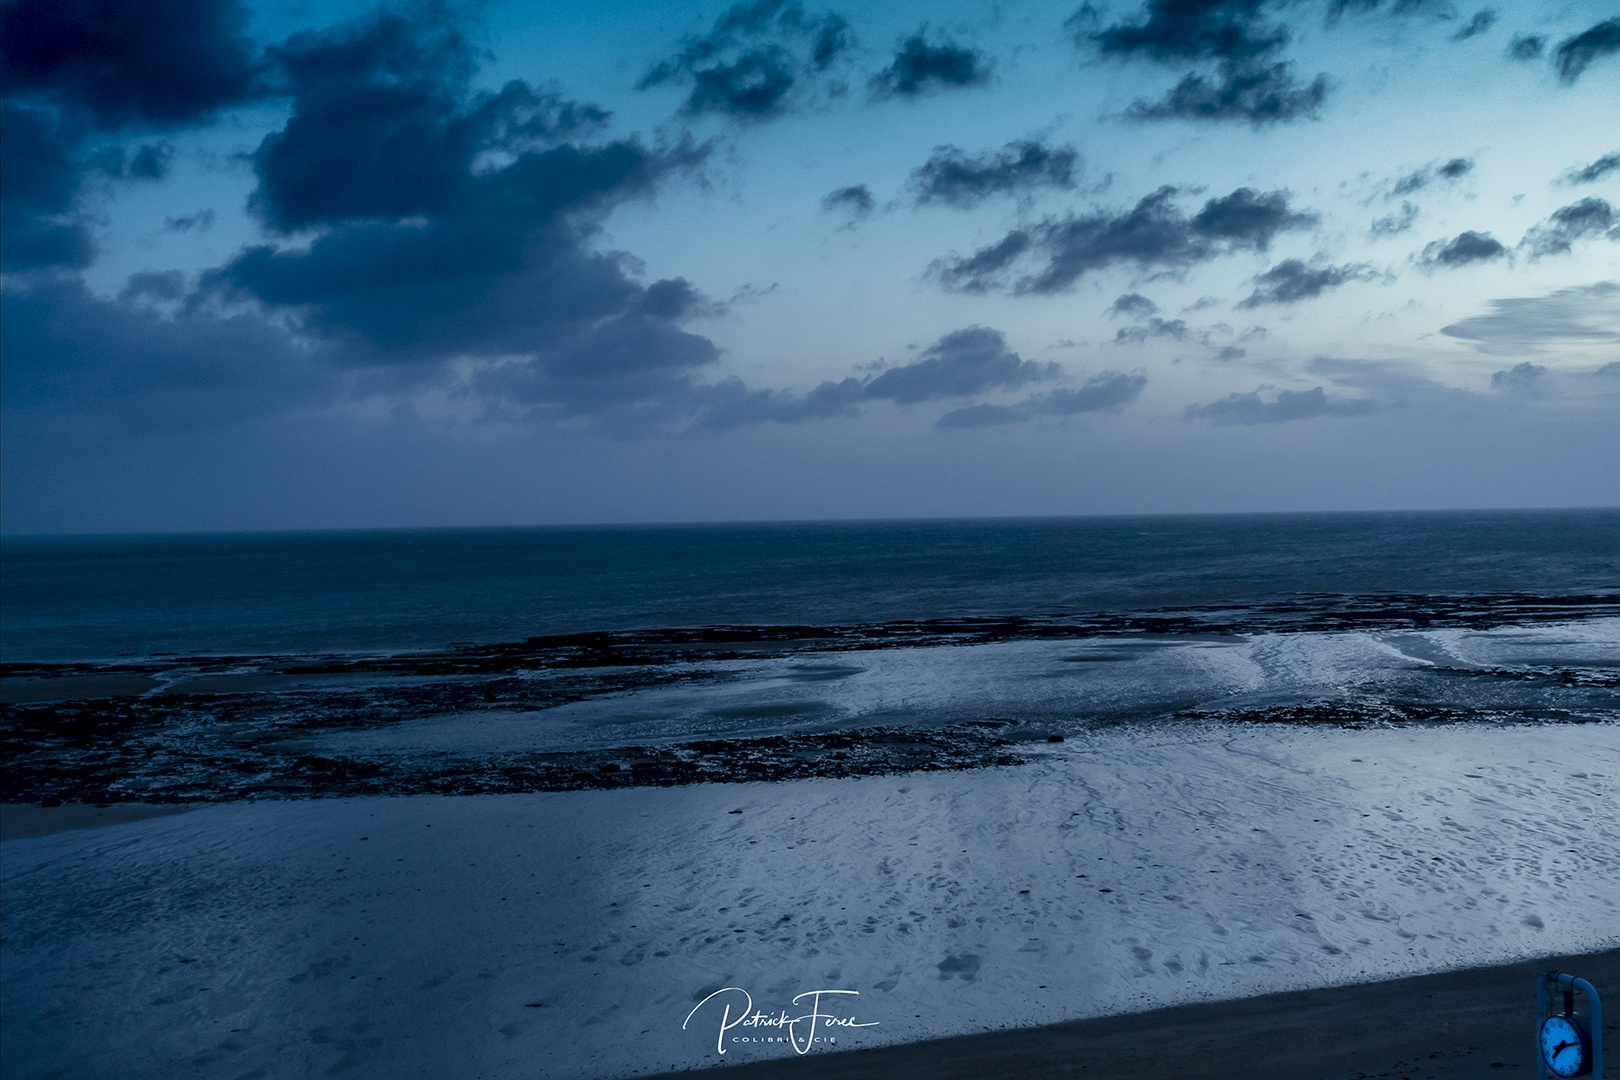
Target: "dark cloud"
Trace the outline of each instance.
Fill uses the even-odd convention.
[[[1004,336],[999,332],[985,327],[973,327],[948,334],[924,352],[920,360],[904,366],[890,369],[864,382],[863,397],[867,400],[887,399],[905,405],[943,397],[972,395],[993,388],[1014,388],[1028,382],[1051,377],[1058,373],[1055,365],[1026,361],[1007,348]]]
[[[1508,50],[1509,56],[1513,59],[1521,61],[1529,61],[1537,59],[1543,54],[1548,40],[1542,35],[1515,35],[1511,41]]]
[[[847,20],[834,13],[808,14],[794,0],[759,0],[737,4],[720,17],[707,35],[689,40],[677,55],[654,66],[637,85],[640,90],[670,82],[691,86],[684,108],[689,115],[710,112],[746,119],[762,119],[781,114],[791,104],[796,91],[828,69],[854,42]]]
[[[1488,233],[1466,231],[1451,240],[1437,240],[1425,246],[1420,261],[1429,266],[1454,267],[1500,258],[1507,254],[1507,249]]]
[[[1531,228],[1521,241],[1520,246],[1529,248],[1532,259],[1570,252],[1574,242],[1586,237],[1607,234],[1610,239],[1620,240],[1620,227],[1613,207],[1604,199],[1588,197],[1553,212],[1546,221]]]
[[[170,319],[133,301],[178,299],[185,286],[177,273],[136,275],[118,302],[93,297],[79,281],[47,277],[0,293],[0,362],[3,366],[7,408],[22,410],[73,408],[115,414],[123,425],[162,429],[219,426],[310,404],[331,393],[335,381],[327,347],[301,345],[282,327],[252,315],[218,316],[202,313]]]
[[[1609,174],[1620,170],[1620,151],[1607,154],[1586,166],[1572,168],[1564,174],[1563,179],[1566,183],[1577,184],[1596,182]]]
[[[1291,38],[1287,25],[1266,21],[1264,0],[1148,0],[1136,21],[1091,30],[1090,8],[1081,9],[1069,22],[1079,44],[1092,44],[1103,56],[1171,63],[1186,60],[1217,61],[1215,78],[1189,72],[1157,102],[1137,101],[1125,113],[1136,120],[1243,120],[1257,125],[1313,116],[1324,102],[1328,87],[1325,75],[1303,85],[1294,77],[1292,64],[1275,58]]]
[[[1134,292],[1119,296],[1108,310],[1111,315],[1152,315],[1157,313],[1159,309],[1156,304],[1144,296]]]
[[[931,45],[926,39],[926,27],[901,43],[889,67],[872,78],[870,87],[874,97],[897,96],[913,97],[933,88],[958,88],[984,85],[990,80],[993,64],[982,52],[946,41]]]
[[[1247,354],[1244,348],[1233,346],[1226,346],[1219,349],[1216,354],[1216,359],[1223,361],[1231,361],[1244,358]]]
[[[1142,372],[1124,373],[1104,371],[1086,380],[1078,389],[1060,388],[1031,397],[1024,406],[1037,414],[1064,416],[1090,412],[1117,411],[1135,400],[1146,386],[1147,378]]]
[[[971,292],[1005,289],[1016,294],[1051,293],[1068,288],[1085,273],[1122,263],[1144,268],[1181,269],[1237,249],[1264,251],[1278,232],[1309,227],[1317,218],[1289,209],[1287,191],[1260,194],[1244,187],[1227,196],[1208,200],[1198,214],[1188,218],[1172,201],[1177,189],[1165,187],[1144,198],[1130,211],[1053,219],[1008,234],[1004,239],[967,257],[953,257],[935,262],[932,272],[946,288]],[[1028,275],[1009,280],[1008,272],[1029,254],[1045,261]]]
[[[620,258],[592,253],[584,245],[594,214],[649,189],[663,176],[702,157],[690,146],[660,153],[629,140],[589,146],[562,140],[591,131],[606,117],[601,111],[513,81],[494,94],[470,91],[476,53],[454,23],[384,14],[353,26],[296,35],[273,53],[292,94],[292,114],[283,130],[267,136],[253,157],[260,181],[251,204],[275,229],[322,229],[307,247],[250,247],[210,279],[214,289],[291,313],[303,331],[346,342],[368,362],[443,361],[459,356],[529,355],[546,371],[523,385],[572,385],[588,350],[600,346],[605,373],[623,373],[632,343],[643,342],[651,350],[640,363],[649,370],[689,366],[709,348],[651,331],[644,322],[681,318],[639,307],[650,293],[626,277]],[[482,154],[502,152],[502,167],[474,169]]]
[[[1490,301],[1490,313],[1467,318],[1441,328],[1441,334],[1474,342],[1481,352],[1502,355],[1513,355],[1557,343],[1620,341],[1620,283],[1600,282],[1592,285],[1559,290],[1544,297],[1498,299]]]
[[[1167,321],[1157,317],[1150,317],[1144,325],[1132,327],[1123,327],[1116,334],[1115,342],[1121,344],[1131,343],[1141,344],[1151,337],[1169,337],[1179,340],[1185,339],[1188,332],[1187,324],[1181,319]]]
[[[683,424],[706,409],[716,391],[697,377],[719,358],[715,345],[680,324],[715,309],[682,279],[640,284],[629,256],[595,252],[590,244],[602,213],[704,160],[705,150],[688,142],[660,150],[629,140],[588,143],[608,117],[601,109],[516,80],[491,93],[472,88],[480,54],[447,7],[377,12],[355,24],[297,34],[267,52],[267,75],[290,100],[290,117],[251,156],[259,182],[250,203],[269,229],[299,238],[250,246],[182,296],[174,278],[138,275],[116,302],[65,291],[50,301],[85,327],[33,318],[27,353],[36,385],[181,386],[170,394],[176,408],[225,415],[290,407],[309,395],[434,386],[490,417],[540,421],[577,419],[625,431]],[[7,166],[27,165],[17,185],[8,184],[7,214],[21,201],[37,221],[71,204],[75,181],[59,160],[37,153],[18,159],[6,154]],[[60,263],[71,238],[9,233],[8,248],[25,239]],[[40,126],[6,124],[6,138],[37,136]],[[174,229],[204,227],[205,216],[173,220]],[[203,361],[211,349],[218,355],[216,378]],[[134,398],[106,391],[108,407]],[[27,120],[45,115],[7,103]],[[151,367],[151,378],[135,374],[131,364]]]
[[[702,424],[715,428],[730,428],[763,421],[794,423],[855,413],[862,404],[880,400],[906,405],[953,397],[966,397],[997,389],[1013,389],[1058,375],[1058,365],[1026,361],[1008,348],[1003,334],[991,328],[973,326],[947,334],[923,352],[917,361],[870,376],[825,382],[805,394],[768,390],[749,391],[735,382],[720,388]]]
[[[136,124],[171,125],[202,119],[223,107],[249,99],[263,91],[256,52],[244,32],[248,11],[233,0],[166,0],[161,4],[132,0],[12,0],[0,7],[0,59],[6,96],[28,96],[83,114],[105,131]]]
[[[1117,24],[1090,34],[1080,29],[1085,20],[1078,14],[1068,23],[1080,39],[1088,39],[1105,55],[1170,60],[1216,58],[1240,61],[1267,53],[1286,45],[1290,36],[1286,25],[1265,22],[1262,12],[1266,5],[1265,0],[1149,0],[1140,13],[1145,17],[1134,23]]]
[[[1383,0],[1328,0],[1327,15],[1330,22],[1336,21],[1348,12],[1365,15],[1380,12],[1391,16],[1400,17],[1431,13],[1443,18],[1451,18],[1452,11],[1448,0],[1393,0],[1386,6]]]
[[[1499,20],[1499,12],[1493,9],[1482,9],[1474,14],[1452,37],[1453,42],[1461,42],[1487,32]]]
[[[1409,230],[1413,225],[1420,212],[1417,206],[1410,202],[1403,201],[1399,214],[1391,214],[1374,220],[1370,227],[1370,234],[1375,237],[1392,236]]]
[[[1553,55],[1553,61],[1559,73],[1560,79],[1567,84],[1575,82],[1583,71],[1595,60],[1620,51],[1620,16],[1600,22],[1580,34],[1570,37],[1559,44]]]
[[[1326,416],[1354,416],[1367,414],[1377,409],[1376,403],[1368,399],[1331,396],[1320,386],[1307,391],[1280,391],[1272,401],[1264,401],[1259,390],[1249,393],[1235,393],[1214,402],[1189,406],[1183,415],[1189,420],[1205,420],[1218,425],[1250,425],[1276,423]]]
[[[1312,267],[1298,259],[1287,259],[1256,277],[1256,290],[1238,306],[1249,308],[1263,305],[1288,304],[1318,297],[1322,292],[1351,281],[1367,279],[1372,276],[1371,269],[1364,264]]]
[[[1136,101],[1125,111],[1128,118],[1142,121],[1177,120],[1238,120],[1260,125],[1314,116],[1326,98],[1328,87],[1325,75],[1319,75],[1308,84],[1301,84],[1292,76],[1292,63],[1280,62],[1271,65],[1223,64],[1215,81],[1193,72],[1186,75],[1157,102]]]
[[[821,204],[825,211],[842,211],[857,217],[865,217],[874,210],[876,203],[871,191],[864,185],[856,185],[835,190],[824,197]]]
[[[942,428],[979,428],[1025,422],[1038,416],[1067,416],[1096,412],[1117,412],[1138,398],[1148,381],[1142,372],[1126,373],[1104,371],[1088,379],[1077,389],[1061,388],[1035,395],[1016,405],[982,404],[952,411],[941,416],[935,426]]]
[[[1397,179],[1390,189],[1390,197],[1398,197],[1411,194],[1426,187],[1435,180],[1451,182],[1471,173],[1475,164],[1473,160],[1458,157],[1437,166],[1431,165],[1403,175]]]
[[[1508,391],[1523,391],[1535,388],[1547,373],[1546,367],[1526,361],[1507,369],[1494,372],[1491,378],[1491,385],[1493,389]]]
[[[53,266],[78,267],[89,264],[96,249],[85,222],[72,212],[81,185],[82,169],[71,141],[63,135],[56,112],[5,102],[0,103],[0,270],[17,271]]]
[[[968,209],[993,196],[1027,194],[1039,188],[1069,189],[1073,187],[1079,163],[1079,153],[1071,146],[1048,146],[1038,140],[1010,142],[998,152],[970,156],[954,146],[937,147],[931,157],[911,174],[911,185],[917,204],[938,201]]]
[[[128,0],[9,0],[0,7],[0,157],[4,173],[0,193],[0,268],[10,271],[84,267],[96,254],[88,223],[76,205],[84,177],[92,173],[123,179],[159,179],[167,173],[173,149],[161,142],[126,149],[104,144],[108,134],[131,129],[169,128],[206,119],[220,109],[265,94],[261,60],[244,34],[245,8],[229,0],[181,0],[155,5]]]

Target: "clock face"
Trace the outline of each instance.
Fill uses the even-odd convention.
[[[1569,1018],[1560,1015],[1548,1018],[1543,1024],[1540,1031],[1540,1050],[1550,1072],[1558,1077],[1573,1077],[1582,1071],[1585,1065],[1586,1054],[1583,1034]]]

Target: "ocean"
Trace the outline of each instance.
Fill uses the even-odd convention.
[[[444,648],[454,642],[495,643],[576,632],[720,625],[861,624],[960,617],[1056,615],[1246,604],[1307,596],[1577,594],[1620,589],[1620,511],[1258,515],[290,533],[157,536],[9,537],[0,540],[0,660],[10,662],[107,660],[167,653],[280,653]]]
[[[427,792],[483,793],[980,767],[1026,761],[1030,748],[1100,726],[1179,720],[1319,724],[1584,722],[1620,716],[1620,511],[1331,514],[6,539],[3,554],[4,712],[0,736],[10,766],[0,792],[10,799],[187,800]]]

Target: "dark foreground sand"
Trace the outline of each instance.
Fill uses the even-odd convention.
[[[47,835],[68,830],[97,827],[181,813],[191,809],[190,805],[125,803],[100,806],[70,803],[54,806],[8,804],[0,804],[0,841]]]
[[[890,1080],[1133,1078],[1208,1080],[1465,1080],[1534,1078],[1535,987],[1539,974],[1550,966],[1586,978],[1608,997],[1605,1023],[1606,1073],[1620,1076],[1620,950],[1582,957],[1553,957],[1537,962],[1168,1009],[1148,1013],[1071,1022],[1038,1029],[967,1036],[892,1047],[747,1064],[723,1070],[724,1080],[797,1080],[811,1078]]]

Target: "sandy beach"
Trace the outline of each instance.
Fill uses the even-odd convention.
[[[6,1076],[296,1076],[612,1078],[796,1058],[775,1028],[727,1044],[717,991],[745,992],[758,1013],[782,1014],[806,991],[854,991],[827,1001],[846,1026],[791,1067],[846,1067],[827,1054],[1033,1029],[1030,1053],[1052,1055],[1073,1022],[1102,1023],[1100,1039],[1127,1038],[1140,1013],[1596,952],[1620,946],[1620,824],[1612,789],[1620,770],[1620,727],[1610,724],[1401,726],[1367,729],[1198,724],[1109,729],[1046,746],[1025,766],[840,779],[461,797],[340,798],[211,804],[178,814],[6,840],[2,854],[4,1064]]]
[[[751,1064],[726,1071],[727,1080],[900,1080],[1112,1078],[1199,1078],[1203,1080],[1250,1080],[1258,1074],[1300,1080],[1476,1080],[1485,1076],[1510,1080],[1534,1077],[1535,985],[1548,967],[1580,975],[1602,990],[1620,987],[1620,950],[1591,955],[1547,957],[1519,964],[1288,993],[1060,1024],[1038,1029],[983,1034],[880,1049]],[[1620,1046],[1620,1018],[1609,1012],[1604,1025],[1606,1047]]]

